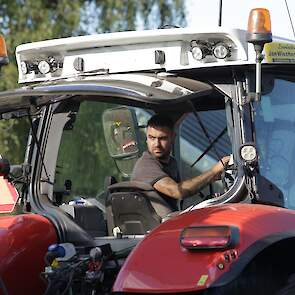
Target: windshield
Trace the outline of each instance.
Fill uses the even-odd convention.
[[[295,157],[295,82],[288,81],[283,79],[274,77],[274,79],[269,80],[266,86],[267,92],[262,97],[261,101],[255,105],[255,120],[257,144],[260,157],[259,160],[260,173],[280,188],[284,195],[285,207],[295,209],[295,175],[294,171]]]

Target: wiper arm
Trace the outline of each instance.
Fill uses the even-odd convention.
[[[212,145],[212,141],[204,125],[201,120],[195,107],[193,103],[190,100],[191,107],[192,105],[193,112],[200,126],[203,131],[203,132],[207,138],[208,141],[212,146],[217,157],[220,162],[222,163],[223,167],[225,167],[224,163],[223,163],[221,158],[214,145],[214,142]]]
[[[211,142],[210,144],[198,158],[192,163],[190,167],[192,168],[197,163],[209,152],[216,142],[218,142],[219,139],[224,135],[227,130],[227,127],[225,127],[217,137],[212,141]]]

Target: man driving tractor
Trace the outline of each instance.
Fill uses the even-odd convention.
[[[180,177],[176,161],[171,155],[171,152],[175,137],[174,123],[168,116],[157,114],[150,118],[147,124],[146,137],[147,135],[147,151],[145,151],[140,159],[135,164],[131,178],[132,181],[138,181],[147,183],[153,186],[155,190],[159,192],[163,198],[167,201],[173,211],[178,210],[177,201],[181,200],[194,194],[207,184],[219,179],[220,175],[224,170],[224,166],[228,163],[230,157],[228,156],[223,157],[222,159],[209,170],[195,177],[182,181]]]

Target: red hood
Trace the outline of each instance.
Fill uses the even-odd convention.
[[[208,287],[230,269],[232,263],[235,263],[240,255],[253,243],[267,236],[281,232],[295,232],[295,212],[290,210],[271,206],[247,204],[230,204],[195,210],[178,216],[162,224],[154,230],[136,247],[123,266],[114,286],[114,291],[137,292],[175,292],[194,291]],[[224,263],[224,255],[230,250],[212,251],[189,251],[181,247],[179,240],[181,231],[186,227],[199,225],[231,225],[239,228],[240,236],[238,245],[233,249],[237,255],[237,258],[226,264],[224,269],[220,270],[217,266],[220,262]]]

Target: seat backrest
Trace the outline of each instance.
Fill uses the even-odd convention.
[[[111,235],[114,227],[119,227],[123,234],[144,234],[146,233],[161,223],[162,218],[173,211],[167,202],[155,191],[153,187],[145,183],[131,181],[129,182],[124,182],[113,184],[108,187],[108,193],[106,201],[106,211],[109,235]]]
[[[72,205],[64,204],[59,207],[70,215],[76,223],[80,226],[93,237],[101,237],[106,235],[106,226],[103,213],[97,206],[91,205]]]

